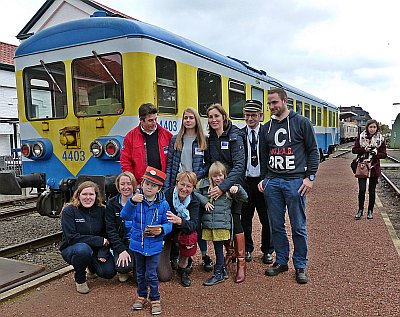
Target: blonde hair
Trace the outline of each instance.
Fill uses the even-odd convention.
[[[71,199],[70,203],[66,205],[71,205],[77,207],[81,206],[81,203],[79,197],[82,191],[87,188],[94,188],[96,195],[96,197],[94,205],[104,207],[102,196],[100,192],[99,186],[95,183],[91,181],[83,181],[78,187],[75,191]]]
[[[120,191],[120,187],[119,182],[122,177],[125,176],[129,178],[133,186],[133,191],[135,191],[137,187],[137,183],[136,179],[132,173],[128,171],[126,171],[121,173],[117,176],[117,177],[115,181],[115,185],[119,193]]]
[[[183,122],[184,118],[186,112],[193,114],[195,118],[196,124],[195,128],[197,141],[198,143],[199,149],[203,151],[207,149],[207,144],[203,129],[201,124],[201,120],[200,116],[197,111],[193,108],[192,107],[188,107],[183,111],[182,122],[180,129],[177,135],[176,141],[174,145],[174,150],[181,151],[182,151],[183,145],[183,137],[186,131],[186,127],[185,129]]]
[[[211,190],[215,186],[212,180],[212,176],[214,176],[221,173],[225,176],[223,177],[227,177],[227,170],[224,164],[219,161],[214,161],[216,162],[212,163],[209,169],[208,178],[209,178],[210,186]]]
[[[184,171],[177,174],[176,181],[177,183],[183,179],[183,178],[187,177],[190,183],[193,184],[194,187],[196,187],[197,181],[197,177],[195,173],[190,171]]]

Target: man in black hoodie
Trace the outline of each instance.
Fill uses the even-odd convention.
[[[294,247],[293,262],[296,272],[296,281],[301,284],[308,283],[308,276],[306,271],[308,247],[306,224],[306,195],[311,191],[319,163],[319,154],[313,127],[310,120],[287,108],[287,94],[283,89],[275,88],[268,91],[268,103],[272,116],[270,121],[265,124],[262,137],[264,146],[260,152],[268,157],[267,163],[261,166],[261,176],[266,178],[259,183],[259,188],[264,194],[268,207],[272,231],[272,236],[276,254],[276,260],[272,267],[268,268],[265,273],[268,276],[275,276],[288,270],[289,250],[289,243],[285,225],[285,214],[287,208],[290,220]]]

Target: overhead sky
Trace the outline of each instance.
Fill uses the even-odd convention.
[[[394,0],[367,1],[363,0],[232,0],[132,0],[128,1],[114,0],[97,0],[105,5],[120,11],[140,20],[158,26],[203,45],[219,53],[247,61],[254,67],[265,70],[267,74],[334,104],[338,106],[360,106],[374,118],[390,126],[400,111],[400,105],[394,107],[393,103],[400,103],[400,37],[398,31],[400,27],[398,1]],[[7,8],[3,8],[3,15],[0,21],[0,41],[15,44],[19,43],[15,37],[46,0],[14,0],[7,2]]]

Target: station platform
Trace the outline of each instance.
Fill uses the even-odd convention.
[[[321,164],[312,191],[307,199],[307,223],[309,243],[308,284],[301,285],[296,283],[293,265],[289,262],[289,271],[274,277],[268,277],[263,274],[268,266],[261,262],[261,251],[257,248],[253,254],[253,261],[247,265],[247,274],[246,281],[240,284],[235,284],[232,279],[234,269],[230,268],[230,278],[224,282],[211,287],[202,286],[202,282],[209,277],[210,273],[203,272],[199,253],[194,259],[195,267],[191,275],[192,285],[184,289],[175,277],[169,282],[160,284],[162,316],[365,316],[400,316],[400,243],[385,214],[385,206],[379,205],[375,208],[373,220],[362,219],[357,221],[353,218],[357,208],[357,198],[358,186],[350,167],[353,155],[344,155],[337,158],[331,158]],[[142,312],[132,312],[130,308],[136,295],[136,288],[132,282],[120,283],[116,277],[111,280],[96,279],[87,281],[91,290],[86,296],[76,292],[72,273],[5,302],[0,305],[0,316],[150,316],[150,308],[146,307]],[[256,222],[253,235],[258,246],[260,245],[260,225]]]
[[[36,275],[45,270],[43,266],[27,263],[6,258],[0,258],[0,290],[10,285],[27,279],[32,276]]]

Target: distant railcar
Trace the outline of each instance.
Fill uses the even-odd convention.
[[[256,99],[266,106],[268,89],[279,86],[287,91],[289,107],[311,120],[315,128],[319,150],[322,156],[329,154],[339,142],[338,119],[338,110],[336,106],[267,75],[265,71],[253,68],[246,62],[219,54],[211,50],[152,25],[133,20],[103,16],[97,12],[93,17],[64,23],[38,32],[20,45],[15,54],[16,75],[20,122],[23,176],[16,178],[10,174],[0,174],[0,194],[20,194],[23,187],[35,187],[41,193],[37,209],[42,215],[57,216],[73,191],[79,179],[95,178],[107,196],[113,189],[113,180],[120,171],[120,150],[126,133],[138,124],[138,107],[143,103],[152,101],[159,109],[159,124],[176,134],[179,129],[183,110],[189,106],[195,107],[201,115],[206,126],[206,108],[213,103],[220,102],[236,125],[244,127],[243,108],[246,99]],[[271,117],[268,107],[263,106],[264,123]]]
[[[358,133],[359,129],[357,124],[353,122],[345,122],[341,121],[340,124],[340,143],[344,143],[348,142],[355,141],[358,135]]]

